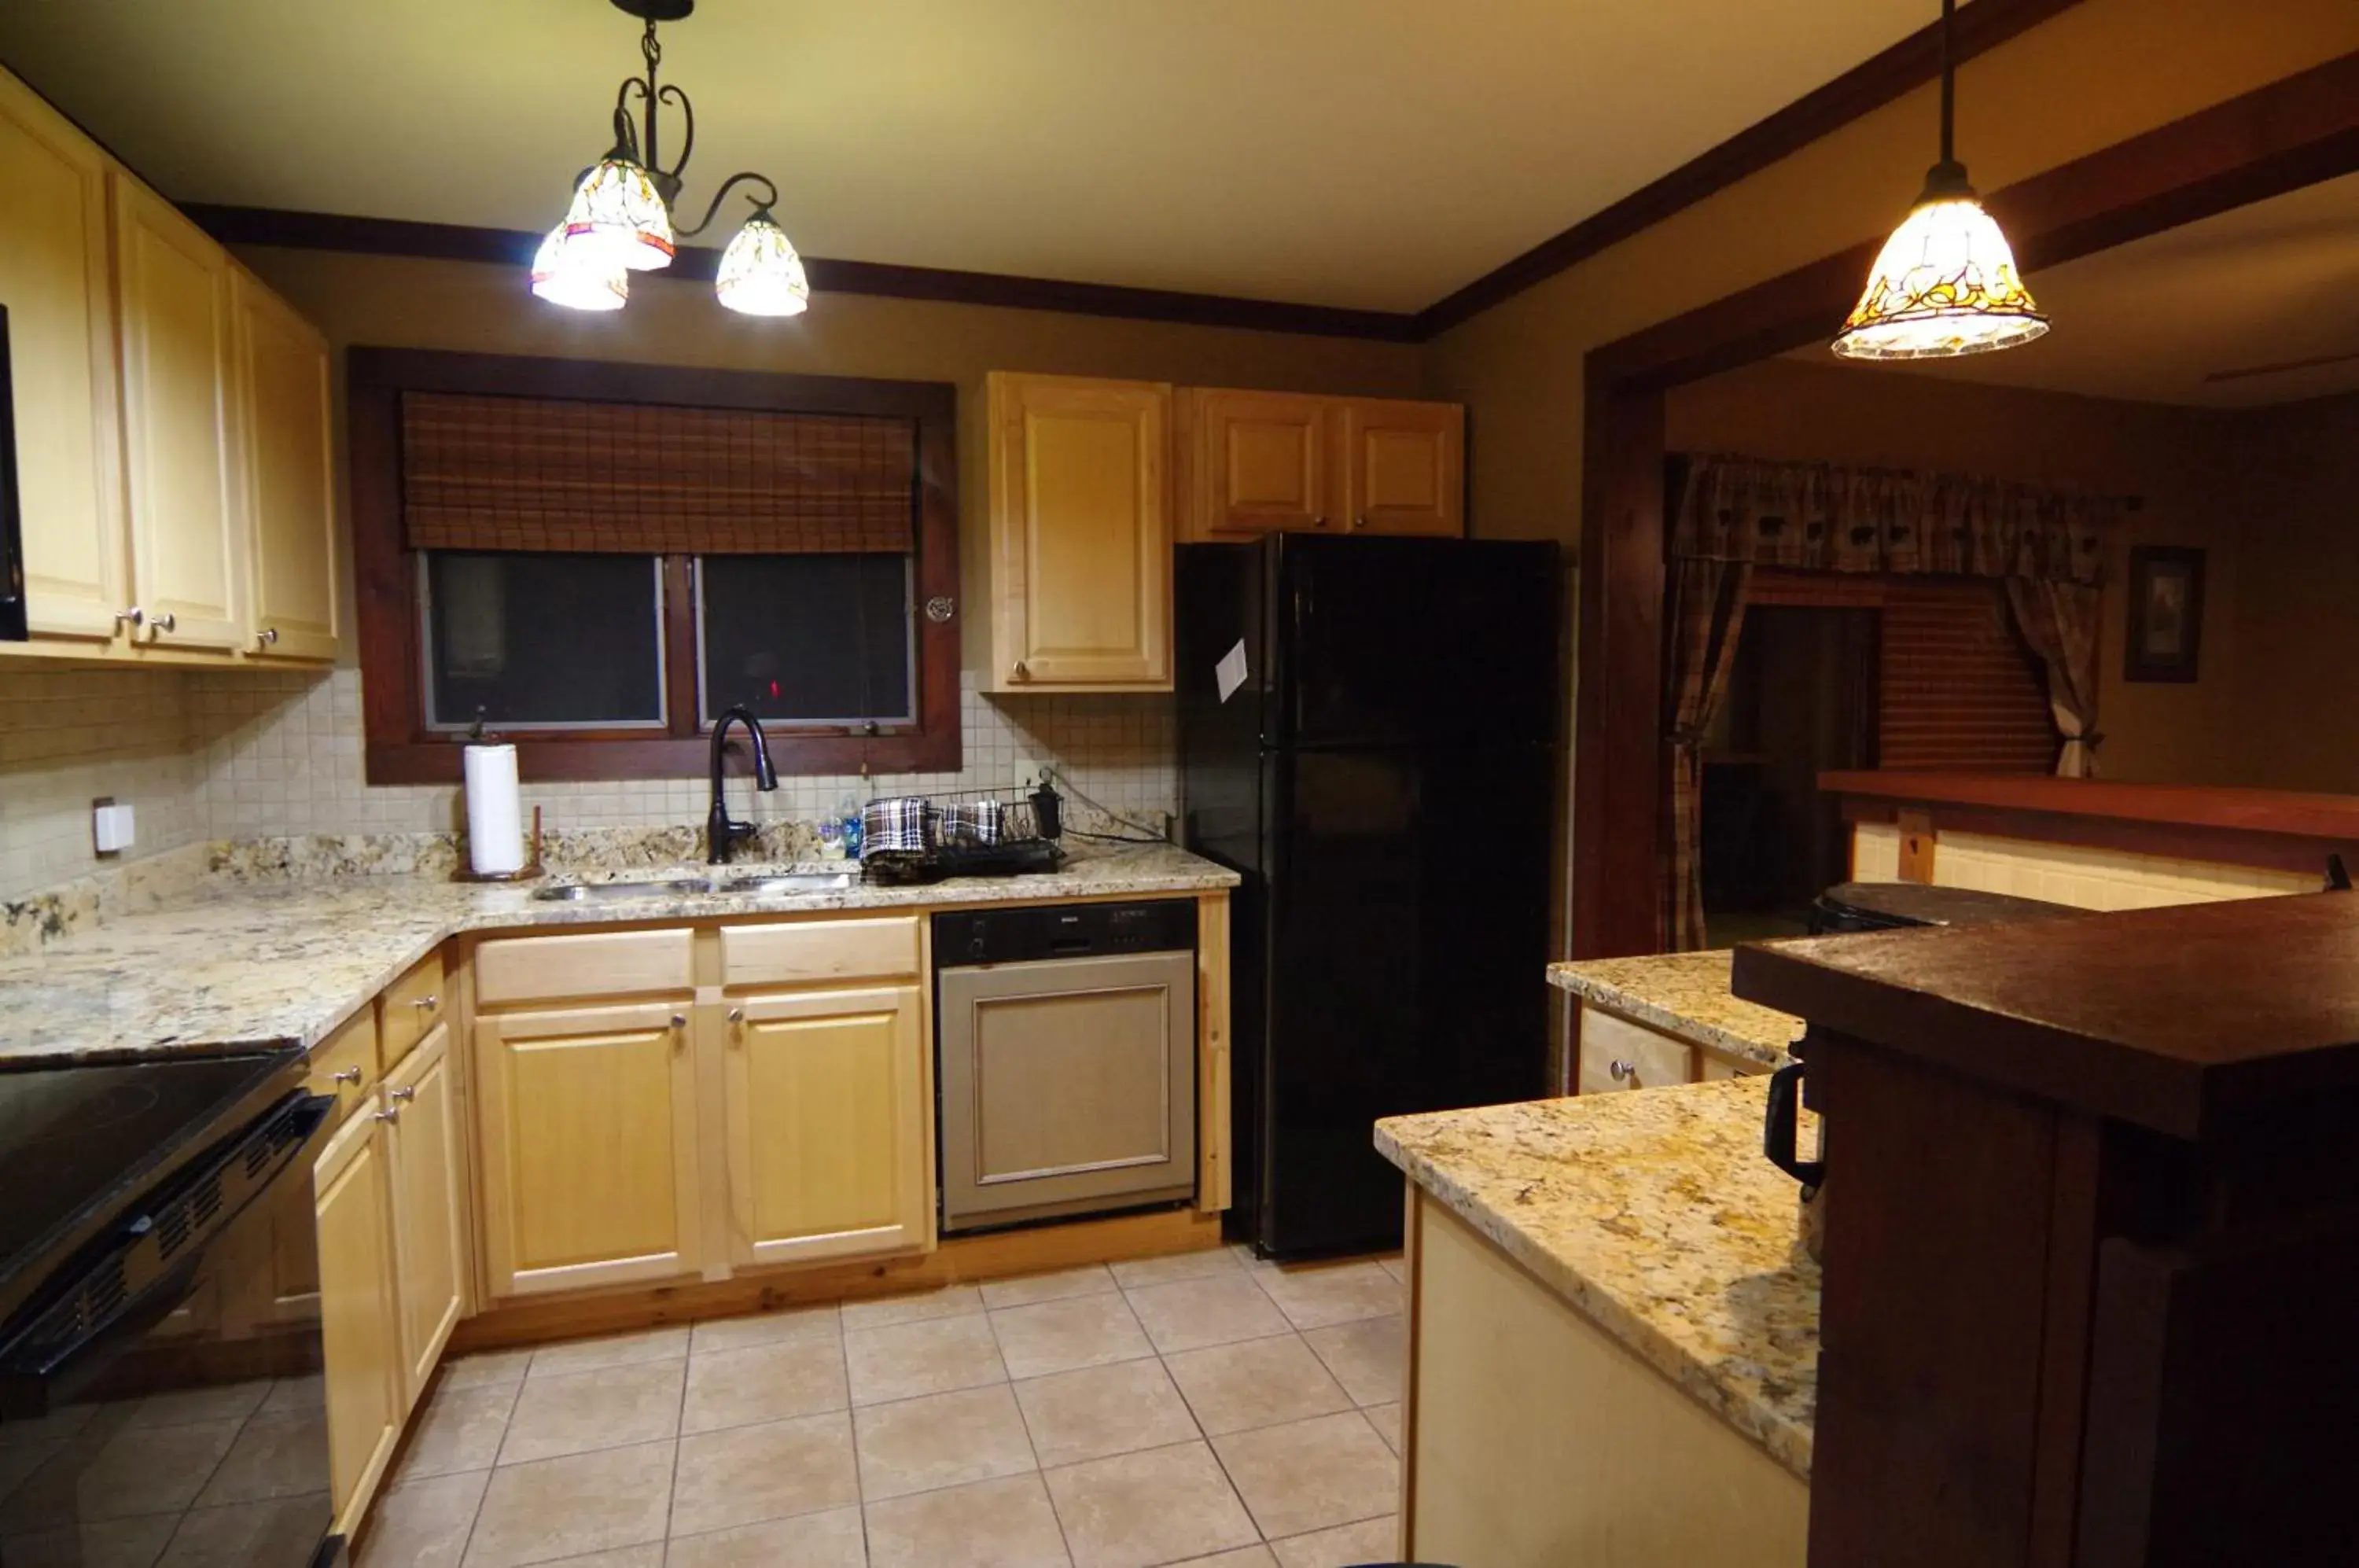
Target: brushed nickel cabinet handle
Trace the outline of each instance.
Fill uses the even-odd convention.
[[[674,1013],[670,1018],[670,1027],[674,1029],[686,1029],[689,1020],[685,1014]]]
[[[176,630],[177,621],[176,614],[169,612],[151,618],[148,624],[152,634],[158,636],[171,633]]]
[[[338,1070],[332,1073],[332,1082],[338,1083],[349,1083],[356,1086],[361,1083],[363,1076],[363,1070],[357,1066]]]
[[[440,998],[438,994],[430,994],[426,996],[412,1000],[412,1007],[423,1010],[432,1010],[440,1006]]]
[[[392,1089],[387,1092],[389,1101],[405,1103],[414,1101],[417,1092],[416,1086],[406,1086]]]
[[[373,1114],[373,1119],[379,1122],[390,1124],[398,1122],[400,1113],[398,1107],[390,1107]]]
[[[1325,528],[1328,525],[1328,518],[1322,515],[1311,517],[1311,526],[1316,528]]]
[[[1609,1075],[1616,1082],[1627,1082],[1635,1079],[1636,1071],[1635,1063],[1626,1060],[1614,1060],[1608,1065]]]
[[[257,641],[264,647],[274,646],[279,639],[279,633],[277,627],[264,627],[257,632]]]
[[[1359,515],[1354,517],[1351,525],[1353,529],[1364,529],[1368,525],[1368,518],[1364,515]]]
[[[1028,681],[1031,677],[1026,661],[1018,660],[1014,663],[1011,672],[1011,680],[1017,682]]]
[[[733,1024],[742,1024],[745,1020],[745,1010],[741,1007],[731,1007],[726,1016],[729,1022]]]
[[[136,629],[144,625],[145,617],[143,610],[136,604],[117,612],[114,617],[117,623],[126,625]]]

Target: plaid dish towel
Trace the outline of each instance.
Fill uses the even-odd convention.
[[[921,853],[931,847],[936,809],[920,797],[903,797],[873,800],[864,806],[862,812],[863,858],[884,853]]]
[[[940,824],[940,841],[947,845],[994,845],[1001,841],[1001,807],[996,801],[977,802],[957,802],[941,807]]]

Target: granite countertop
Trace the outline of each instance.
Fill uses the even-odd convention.
[[[1771,1068],[1785,1064],[1791,1044],[1801,1038],[1806,1026],[1801,1018],[1737,998],[1731,992],[1732,949],[1627,958],[1550,964],[1549,982],[1588,1001],[1710,1050]]]
[[[1759,1140],[1767,1080],[1753,1078],[1404,1116],[1376,1123],[1375,1146],[1387,1160],[1577,1309],[1801,1478],[1810,1477],[1814,1427],[1820,1274],[1798,1246],[1798,1187],[1762,1158]]]
[[[34,955],[0,961],[0,1071],[84,1061],[314,1045],[409,967],[451,936],[476,931],[829,911],[933,908],[1107,895],[1175,894],[1231,887],[1239,878],[1210,861],[1162,845],[1132,849],[1080,849],[1054,874],[951,879],[916,887],[868,886],[761,898],[671,892],[579,903],[535,900],[532,885],[467,885],[419,874],[321,877],[216,875],[143,912],[124,915],[52,943]],[[842,863],[820,867],[731,866],[732,874],[771,869],[843,870]],[[607,877],[649,877],[644,865]],[[704,866],[678,866],[678,876],[702,875]]]

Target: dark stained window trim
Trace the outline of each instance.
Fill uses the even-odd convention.
[[[373,785],[455,783],[461,779],[461,737],[426,729],[416,559],[403,543],[399,484],[399,394],[408,389],[802,412],[866,414],[913,419],[918,427],[919,498],[915,620],[918,648],[918,722],[876,735],[783,726],[769,736],[771,756],[779,772],[801,775],[958,770],[962,762],[959,719],[960,631],[957,617],[934,622],[921,608],[932,598],[958,599],[955,387],[948,384],[745,372],[355,346],[346,362],[353,527],[367,781]],[[668,733],[620,732],[513,735],[527,781],[576,781],[702,777],[709,763],[709,739],[696,711],[693,599],[685,557],[666,557],[664,570]]]

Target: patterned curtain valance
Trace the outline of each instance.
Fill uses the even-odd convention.
[[[1699,453],[1687,459],[1672,530],[1672,557],[1853,572],[1929,573],[2101,583],[2124,504],[2116,497],[2049,489],[1982,476],[1895,471]]]

